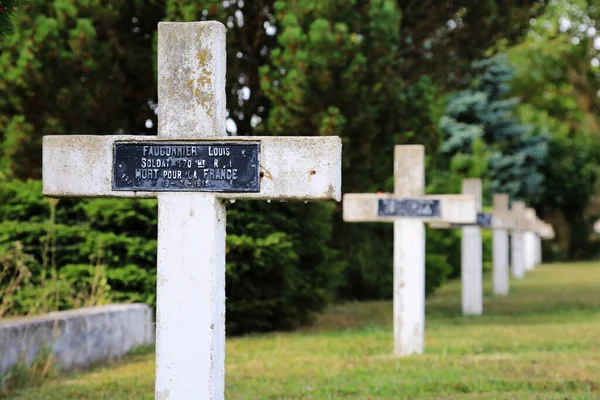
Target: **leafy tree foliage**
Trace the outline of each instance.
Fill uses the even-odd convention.
[[[73,307],[79,295],[90,293],[97,277],[102,275],[108,300],[125,302],[138,301],[156,305],[156,235],[157,217],[155,200],[61,199],[56,207],[55,220],[51,222],[50,201],[41,196],[41,182],[0,182],[0,261],[18,242],[27,256],[28,282],[15,293],[12,313],[23,313],[48,290],[46,276],[52,273],[59,279],[51,281],[58,291],[56,306],[61,309]],[[292,328],[308,321],[314,312],[323,308],[333,297],[343,265],[330,245],[331,225],[328,220],[333,204],[315,209],[304,203],[291,205],[250,202],[238,202],[228,207],[226,256],[227,262],[226,286],[227,292],[227,330],[229,334]],[[10,269],[0,274],[0,295],[10,283],[1,279],[12,276],[14,271]],[[302,218],[310,211],[315,218]]]
[[[408,0],[396,0],[398,7],[402,12],[402,22],[400,28],[401,41],[394,66],[404,79],[411,81],[419,80],[422,75],[427,75],[448,87],[464,86],[469,83],[472,77],[468,67],[472,61],[488,56],[490,49],[499,45],[506,46],[519,42],[528,30],[530,20],[544,12],[547,2],[543,0],[483,0],[442,0],[438,1]]]
[[[597,238],[593,233],[592,225],[600,215],[600,208],[595,196],[598,191],[598,180],[600,176],[600,96],[600,36],[596,28],[600,17],[600,9],[597,2],[585,0],[565,1],[559,0],[549,3],[545,14],[533,21],[529,34],[524,42],[510,49],[509,54],[517,70],[512,87],[513,93],[523,99],[519,111],[522,120],[531,125],[538,131],[548,131],[552,136],[549,146],[549,161],[543,169],[545,183],[543,191],[535,203],[539,214],[554,224],[557,235],[557,246],[547,248],[547,256],[553,255],[560,258],[583,259],[597,255]]]
[[[114,1],[32,0],[22,3],[12,19],[15,32],[0,43],[0,160],[0,170],[5,175],[24,178],[41,176],[41,137],[46,134],[101,133],[152,131],[144,129],[146,120],[154,115],[147,102],[155,97],[152,40],[157,25],[164,12],[158,1]]]
[[[0,45],[0,174],[20,178],[40,177],[40,140],[47,133],[71,133],[156,132],[156,94],[153,41],[157,22],[163,19],[182,21],[216,19],[227,25],[227,102],[230,134],[246,135],[341,135],[344,145],[344,191],[390,191],[392,187],[393,144],[418,143],[426,145],[429,166],[436,164],[435,152],[441,142],[436,122],[442,113],[440,100],[446,88],[463,87],[471,80],[470,60],[482,58],[495,48],[514,43],[526,32],[528,21],[544,8],[539,0],[476,1],[356,0],[245,0],[146,0],[119,1],[31,0],[13,16],[14,33]],[[241,201],[231,206],[228,218],[228,251],[227,284],[229,332],[286,328],[306,320],[311,312],[321,309],[341,284],[340,295],[350,298],[373,298],[391,295],[391,256],[391,227],[342,224],[339,209],[327,204],[271,204]],[[78,252],[65,254],[57,259],[70,283],[84,277],[86,260],[100,241],[105,244],[104,259],[113,267],[107,273],[108,285],[122,298],[152,302],[155,225],[154,203],[103,200],[83,201],[61,200],[57,216],[63,227],[58,228],[63,245],[78,243]],[[432,291],[447,276],[452,257],[440,256],[452,241],[434,234],[428,242],[428,291]],[[36,200],[26,198],[27,209],[18,211],[28,224],[12,222],[10,238],[31,242],[44,228],[44,212]],[[428,169],[428,181],[434,181],[439,171]]]
[[[1,38],[8,33],[12,31],[12,27],[10,23],[11,14],[12,15],[16,9],[18,5],[18,0],[0,0],[0,38]]]

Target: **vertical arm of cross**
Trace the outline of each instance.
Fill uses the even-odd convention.
[[[482,206],[482,183],[480,179],[473,178],[471,179],[464,179],[462,182],[462,189],[461,193],[465,195],[470,195],[475,198],[476,210],[477,212],[481,212]]]
[[[394,351],[396,355],[406,355],[423,352],[424,345],[425,283],[425,229],[423,221],[403,219],[394,221],[394,295]],[[425,184],[424,147],[420,145],[395,146],[394,165],[394,193],[401,196],[412,197],[423,196]]]
[[[538,255],[540,265],[543,261],[542,240],[547,239],[554,239],[555,235],[554,229],[553,229],[552,225],[541,220],[541,224],[539,238],[539,242],[538,247],[539,245],[539,251]]]
[[[537,262],[536,259],[536,233],[537,217],[535,209],[531,208],[526,208],[525,212],[525,216],[527,223],[527,228],[524,234],[525,258],[525,267],[526,271],[531,271],[534,269]]]
[[[399,145],[394,147],[394,194],[405,197],[419,197],[424,195],[425,183],[425,170],[424,147],[421,145]]]
[[[156,399],[172,400],[189,399],[224,399],[225,313],[225,209],[223,201],[210,194],[174,192],[158,194],[157,311],[156,384],[155,393]],[[225,136],[225,40],[226,28],[219,22],[173,23],[159,23],[158,34],[158,136],[163,139],[202,139]]]
[[[226,71],[226,55],[225,40],[226,28],[218,21],[185,23],[169,22],[160,22],[158,29],[158,94],[159,106],[158,135],[163,138],[180,140],[185,139],[207,139],[226,136],[226,97],[225,93]]]
[[[483,311],[482,267],[482,245],[481,228],[476,225],[471,225],[462,227],[461,250],[462,309],[463,315],[481,315]],[[480,179],[464,179],[462,182],[462,194],[467,195],[472,195],[475,199],[476,211],[481,213],[482,203],[482,184]]]
[[[536,215],[535,243],[535,264],[538,265],[542,263],[542,258],[541,253],[542,249],[541,236],[543,232],[543,221],[539,220]]]
[[[524,217],[525,203],[521,201],[515,201],[512,206],[512,210],[515,221],[515,228],[512,232],[511,239],[511,256],[512,273],[515,278],[520,279],[524,278],[525,270],[523,230],[525,223]]]
[[[509,291],[509,239],[506,227],[509,221],[509,196],[506,194],[495,194],[493,197],[493,236],[492,240],[493,254],[493,290],[495,295],[500,296],[507,295]]]
[[[494,194],[493,199],[493,214],[492,225],[494,229],[506,230],[514,228],[514,217],[511,212],[509,208],[509,204],[510,202],[508,194]]]

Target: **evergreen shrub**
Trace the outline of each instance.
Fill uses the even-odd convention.
[[[47,290],[41,287],[53,273],[59,282],[54,291],[58,310],[83,303],[73,298],[74,294],[98,291],[100,285],[111,301],[126,302],[141,301],[155,306],[156,270],[156,243],[157,209],[155,200],[121,199],[70,199],[50,200],[42,197],[40,181],[0,181],[0,255],[7,252],[18,242],[31,258],[27,262],[30,275],[28,282],[15,293],[10,313],[15,314],[27,313],[40,296],[48,296]],[[341,278],[344,265],[337,252],[330,248],[331,220],[335,205],[324,203],[271,203],[255,201],[228,203],[226,255],[227,330],[230,335],[277,329],[290,329],[309,320],[312,314],[323,309],[334,297]],[[4,293],[9,281],[0,279],[0,293]],[[57,203],[54,215],[50,212],[51,202]]]

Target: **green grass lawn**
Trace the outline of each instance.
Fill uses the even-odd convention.
[[[314,326],[296,332],[230,339],[227,344],[226,397],[230,399],[399,399],[403,398],[456,399],[600,399],[600,263],[575,264],[542,266],[519,282],[513,281],[510,297],[494,298],[487,283],[483,317],[460,317],[460,285],[456,282],[447,285],[427,301],[426,354],[399,359],[392,356],[391,302],[352,303],[333,307],[319,317]],[[153,399],[154,354],[130,356],[122,362],[86,373],[59,378],[40,387],[19,392],[10,398],[25,400],[112,399]]]

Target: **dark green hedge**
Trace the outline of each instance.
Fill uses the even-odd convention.
[[[62,199],[57,203],[55,223],[50,222],[50,201],[42,197],[40,181],[21,182],[0,182],[0,255],[6,264],[16,242],[21,244],[25,253],[32,256],[26,263],[32,275],[14,296],[11,312],[16,313],[27,312],[33,303],[48,295],[46,286],[54,265],[60,283],[55,292],[58,308],[69,308],[75,304],[73,296],[84,296],[99,285],[98,274],[103,277],[112,301],[142,301],[154,306],[156,278],[156,231],[157,221],[156,202],[152,200],[106,199]],[[312,314],[321,310],[333,299],[341,278],[343,266],[336,251],[330,250],[331,220],[335,205],[316,203],[274,203],[246,201],[227,205],[227,328],[229,334],[292,328],[309,320]],[[0,291],[9,283],[6,274],[0,280]]]
[[[339,207],[332,203],[294,203],[239,201],[228,205],[226,255],[227,330],[229,334],[292,328],[307,322],[314,313],[320,311],[332,300],[392,298],[392,252],[393,236],[391,224],[347,224],[342,222]],[[13,295],[12,313],[26,313],[35,302],[49,295],[48,280],[55,271],[58,280],[53,299],[60,309],[83,304],[86,296],[110,296],[110,300],[122,302],[139,301],[155,305],[157,212],[156,200],[112,199],[60,199],[55,208],[55,221],[51,223],[51,200],[42,197],[40,181],[21,182],[0,182],[0,261],[7,260],[17,242],[23,246],[24,253],[31,256],[26,263],[32,274],[21,289]],[[460,230],[427,230],[426,289],[429,295],[449,277],[460,275]],[[6,276],[0,279],[0,291],[8,284]],[[483,254],[490,252],[488,240]]]

